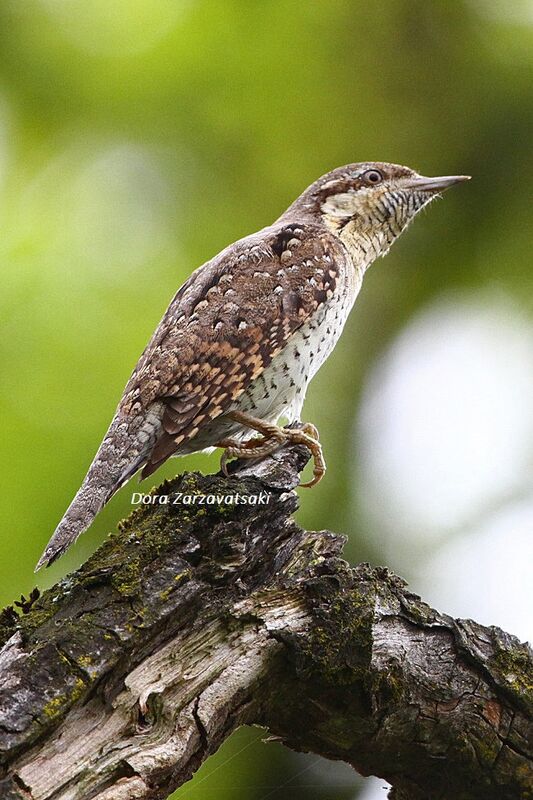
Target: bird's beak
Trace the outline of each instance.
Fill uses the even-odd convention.
[[[455,184],[470,180],[472,176],[462,175],[456,176],[447,176],[431,177],[419,176],[412,178],[407,178],[403,186],[407,188],[425,192],[439,192],[444,190]]]

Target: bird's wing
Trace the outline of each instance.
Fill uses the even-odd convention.
[[[316,225],[279,225],[236,243],[192,274],[176,295],[141,358],[127,386],[121,405],[122,413],[136,414],[157,402],[163,402],[162,430],[143,469],[143,477],[149,475],[185,441],[192,439],[208,422],[227,412],[233,403],[265,369],[286,344],[293,333],[307,321],[317,309],[332,297],[339,272],[347,258],[346,251],[328,232]]]

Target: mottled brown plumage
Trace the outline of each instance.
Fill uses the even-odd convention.
[[[193,274],[176,295],[126,388],[121,407],[125,414],[133,414],[137,408],[148,408],[156,399],[163,401],[162,429],[143,471],[143,477],[149,475],[183,443],[193,439],[204,424],[225,413],[284,348],[292,333],[303,325],[333,295],[337,273],[336,261],[343,257],[340,246],[330,235],[311,225],[286,225],[262,240],[238,242],[231,250]]]
[[[298,422],[308,383],[335,345],[370,262],[384,253],[419,210],[439,191],[463,177],[427,179],[400,165],[365,163],[338,168],[312,184],[273,225],[233,244],[193,273],[178,291],[133,372],[108,431],[80,489],[53,536],[38,566],[56,559],[89,524],[108,499],[140,468],[144,478],[156,470],[167,458],[223,444],[230,455],[264,453],[287,437],[301,436],[315,455],[315,481],[323,472],[320,449],[312,427],[299,434],[283,432],[276,424],[280,416]],[[264,438],[245,443],[251,427],[262,433]]]

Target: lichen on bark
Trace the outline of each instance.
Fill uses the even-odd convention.
[[[233,476],[184,474],[155,490],[174,499],[180,491],[188,496],[268,493],[268,505],[153,504],[135,511],[79,570],[36,599],[0,615],[0,797],[47,800],[163,798],[185,781],[239,724],[261,724],[291,747],[347,761],[363,774],[377,774],[392,783],[395,800],[521,800],[532,797],[532,652],[507,633],[466,620],[456,620],[429,607],[389,570],[364,564],[352,567],[341,557],[344,538],[327,531],[303,531],[292,519],[298,500],[294,490],[308,454],[296,447],[280,451],[259,464],[237,464]]]

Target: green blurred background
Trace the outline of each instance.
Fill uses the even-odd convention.
[[[313,180],[335,166],[358,160],[388,160],[406,164],[426,174],[470,173],[475,180],[451,191],[416,222],[384,261],[373,266],[338,348],[311,387],[303,415],[319,427],[329,467],[327,478],[312,492],[301,491],[300,523],[349,533],[348,558],[388,564],[445,611],[503,625],[527,637],[525,566],[530,556],[533,521],[533,286],[531,275],[532,4],[530,0],[397,0],[304,2],[162,0],[6,0],[0,6],[0,353],[1,383],[0,602],[6,603],[35,584],[33,566],[84,475],[137,358],[178,286],[194,268],[232,241],[270,223]],[[383,780],[365,781],[341,766],[262,743],[263,731],[241,730],[174,796],[183,800],[386,797]],[[36,580],[43,588],[83,561],[128,510],[133,484],[123,489],[69,554]],[[215,470],[218,457],[202,455],[165,464],[156,481],[184,469]]]

